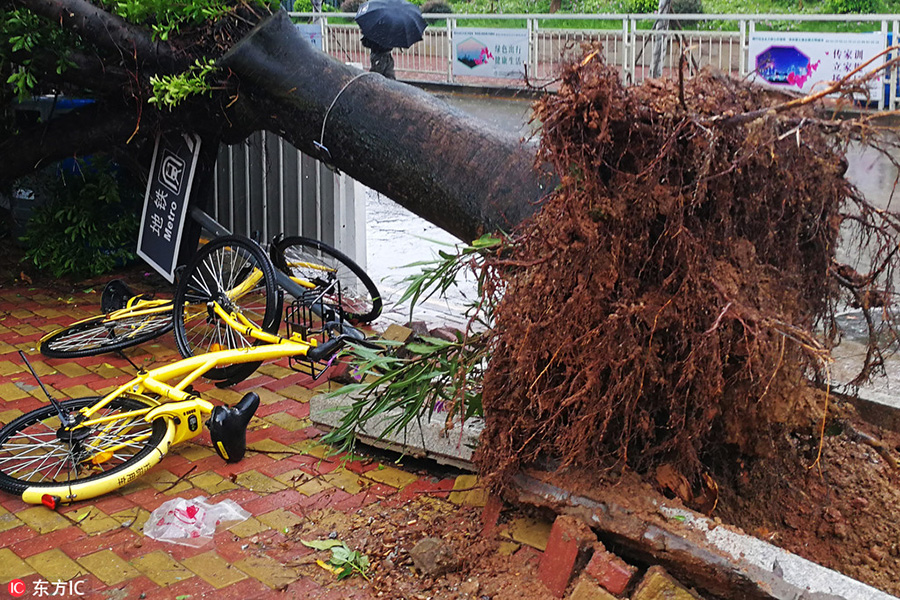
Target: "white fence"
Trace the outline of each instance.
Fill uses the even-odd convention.
[[[862,26],[865,30],[881,36],[882,47],[886,49],[900,38],[900,14],[848,15],[797,15],[781,14],[735,15],[576,14],[450,15],[429,14],[425,18],[438,20],[426,29],[423,41],[406,50],[395,50],[396,70],[400,79],[438,82],[465,85],[519,87],[552,85],[562,63],[580,53],[581,43],[601,42],[606,63],[620,68],[624,81],[637,83],[647,77],[650,71],[652,48],[657,41],[665,43],[667,48],[663,65],[664,72],[676,69],[684,52],[688,68],[695,69],[710,66],[735,76],[746,77],[753,67],[749,57],[749,40],[756,31],[772,30],[802,32],[812,23],[833,22]],[[486,20],[503,21],[504,27],[525,29],[528,33],[529,53],[527,80],[487,80],[483,78],[454,75],[452,67],[453,55],[453,29]],[[342,61],[369,65],[368,51],[361,45],[359,29],[352,21],[353,13],[325,13],[318,16],[323,24],[323,46],[325,51]],[[885,74],[885,93],[878,103],[879,108],[900,108],[897,67]],[[313,17],[313,13],[289,13],[298,22],[307,22]],[[656,21],[669,21],[669,28],[653,29]]]

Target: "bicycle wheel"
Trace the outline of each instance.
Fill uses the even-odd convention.
[[[275,250],[275,265],[286,274],[317,285],[324,284],[330,274],[335,273],[341,284],[341,292],[340,307],[345,319],[357,322],[371,322],[381,314],[383,303],[376,285],[360,266],[340,251],[320,241],[299,236],[289,236],[277,243]],[[337,308],[338,302],[335,297],[333,305]]]
[[[240,236],[226,236],[215,239],[202,248],[185,269],[176,288],[174,300],[174,325],[176,344],[183,357],[219,350],[247,348],[255,344],[255,340],[244,332],[235,330],[217,317],[212,307],[215,302],[228,312],[239,313],[261,330],[274,334],[279,330],[281,310],[281,294],[275,282],[274,270],[264,251],[255,243]],[[205,374],[207,378],[235,383],[249,376],[261,363],[255,362],[213,368]]]
[[[119,350],[140,344],[162,335],[173,328],[171,305],[158,308],[124,312],[120,315],[102,315],[82,321],[56,331],[41,340],[40,350],[43,355],[52,358],[76,358],[95,355]]]
[[[95,497],[121,487],[145,472],[163,458],[174,435],[174,425],[169,419],[159,418],[148,424],[141,415],[132,415],[91,426],[78,427],[66,432],[61,432],[58,412],[49,404],[19,417],[0,429],[0,489],[23,497],[26,502],[40,503],[42,494],[58,495],[64,503]],[[108,417],[149,408],[155,405],[143,399],[123,396],[115,399],[91,418]],[[86,397],[60,402],[70,415],[96,402],[100,397]]]

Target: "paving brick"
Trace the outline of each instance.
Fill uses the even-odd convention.
[[[80,565],[70,558],[58,548],[54,548],[44,552],[38,553],[25,559],[26,562],[39,574],[45,579],[49,581],[68,581],[76,578],[81,575],[86,574],[86,570]]]
[[[285,490],[286,485],[277,480],[266,476],[255,470],[252,470],[240,473],[236,476],[235,483],[252,491],[260,493],[270,493]]]
[[[263,453],[275,460],[278,461],[296,454],[296,450],[286,445],[268,438],[251,441],[248,435],[248,451]],[[268,430],[261,432],[267,436],[271,432]]]
[[[21,521],[13,514],[0,507],[0,533],[22,526],[23,522]]]
[[[24,558],[55,548],[57,548],[68,542],[81,539],[86,537],[84,531],[73,525],[34,538],[30,538],[14,543],[4,538],[4,542],[15,551],[18,556]]]
[[[497,525],[501,511],[503,507],[503,502],[501,498],[495,494],[490,494],[481,514],[482,528],[482,535],[486,537],[491,537],[497,529]]]
[[[229,528],[228,532],[240,538],[246,538],[262,532],[270,528],[270,526],[262,523],[254,517],[251,516],[246,520],[236,524]]]
[[[64,543],[60,547],[67,555],[77,560],[81,557],[94,553],[100,550],[110,549],[122,544],[132,543],[138,538],[138,534],[127,528],[119,528],[118,530],[112,531],[102,535],[87,537]]]
[[[568,600],[617,600],[617,598],[601,587],[591,578],[582,575],[578,580],[571,594],[569,595]]]
[[[13,551],[8,548],[0,548],[0,584],[6,584],[13,579],[19,578],[23,578],[28,575],[36,572],[32,567],[16,555]]]
[[[190,462],[196,462],[207,457],[217,456],[215,452],[211,447],[198,444],[196,438],[190,442],[180,444],[171,450],[172,452],[184,458]]]
[[[216,589],[224,588],[245,578],[245,574],[238,569],[234,568],[214,551],[211,551],[186,559],[181,563]]]
[[[253,514],[263,514],[279,508],[287,508],[297,504],[303,497],[298,491],[290,489],[286,489],[278,492],[266,495],[243,505],[243,508]]]
[[[256,516],[257,520],[266,525],[270,528],[279,531],[289,530],[295,525],[304,522],[304,519],[291,511],[280,508],[264,514]]]
[[[638,587],[632,596],[632,600],[701,600],[701,598],[682,586],[660,566],[653,566],[648,569]]]
[[[107,585],[114,585],[138,576],[139,572],[115,553],[111,550],[101,550],[101,551],[83,556],[77,560],[79,564]]]
[[[453,491],[449,495],[448,499],[452,502],[456,504],[480,507],[484,507],[487,501],[488,492],[479,483],[477,476],[473,475],[459,475],[454,482]]]
[[[385,484],[398,489],[401,489],[417,480],[417,476],[393,467],[388,466],[384,466],[366,472],[363,476],[376,482]]]
[[[77,509],[66,514],[74,523],[88,535],[93,535],[116,529],[120,527],[120,522],[107,515],[102,511],[94,506],[85,506]]]
[[[132,560],[130,564],[145,575],[158,586],[166,587],[194,576],[194,573],[179,563],[166,553],[162,551],[154,551]]]
[[[542,551],[546,549],[552,527],[552,522],[530,518],[515,518],[502,526],[498,529],[501,536]]]
[[[72,524],[66,517],[43,506],[35,506],[16,513],[17,518],[36,531],[41,534],[47,533],[68,527]]]
[[[272,589],[282,589],[300,577],[295,568],[285,566],[269,557],[263,556],[251,556],[235,563],[234,566],[253,578],[260,581]]]
[[[218,592],[214,586],[199,577],[192,577],[192,578],[178,582],[167,587],[159,588],[147,592],[142,600],[172,600],[179,597],[186,598],[191,600],[205,598],[214,598],[218,599]],[[132,596],[127,599],[131,600]]]
[[[589,527],[581,520],[565,515],[561,515],[556,518],[553,524],[547,544],[539,566],[538,577],[555,597],[563,597],[566,589],[575,572],[580,555],[591,549],[596,537]]]
[[[604,588],[613,594],[622,595],[628,587],[637,571],[637,568],[627,564],[620,558],[614,554],[609,552],[598,542],[594,547],[594,551],[592,556],[585,568],[585,572]]]
[[[211,471],[207,471],[190,478],[191,485],[204,491],[210,495],[215,495],[233,489],[240,487],[231,481]]]

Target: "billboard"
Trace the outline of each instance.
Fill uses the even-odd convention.
[[[829,82],[839,80],[883,50],[885,46],[883,36],[879,33],[811,33],[755,32],[750,36],[749,45],[750,68],[754,71],[753,80],[784,89],[807,93],[819,91]],[[879,101],[883,93],[883,82],[880,76],[869,82],[870,101]],[[873,63],[866,71],[878,65]]]
[[[525,66],[528,60],[529,53],[528,31],[523,29],[453,28],[453,74],[461,76],[474,76],[521,79],[525,76]]]

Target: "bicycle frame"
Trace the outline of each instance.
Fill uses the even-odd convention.
[[[21,495],[25,503],[41,504],[46,496],[58,497],[63,504],[95,497],[117,489],[135,480],[161,461],[171,446],[195,437],[203,431],[203,423],[212,412],[214,405],[191,391],[187,391],[188,387],[212,368],[239,363],[272,361],[287,357],[305,356],[310,349],[319,345],[315,339],[305,340],[297,333],[286,339],[258,329],[240,313],[228,313],[216,302],[213,308],[217,316],[229,326],[265,344],[237,349],[224,350],[191,357],[141,373],[127,383],[121,385],[91,405],[83,408],[74,415],[76,424],[71,428],[100,427],[102,432],[117,428],[126,429],[138,418],[147,424],[164,417],[167,427],[163,440],[156,450],[118,474],[115,480],[109,478],[71,483],[61,483],[57,486],[27,488]],[[133,397],[152,405],[145,409],[135,410],[108,416],[94,416],[118,397]],[[98,466],[110,457],[117,447],[112,447],[92,456],[91,462]]]

